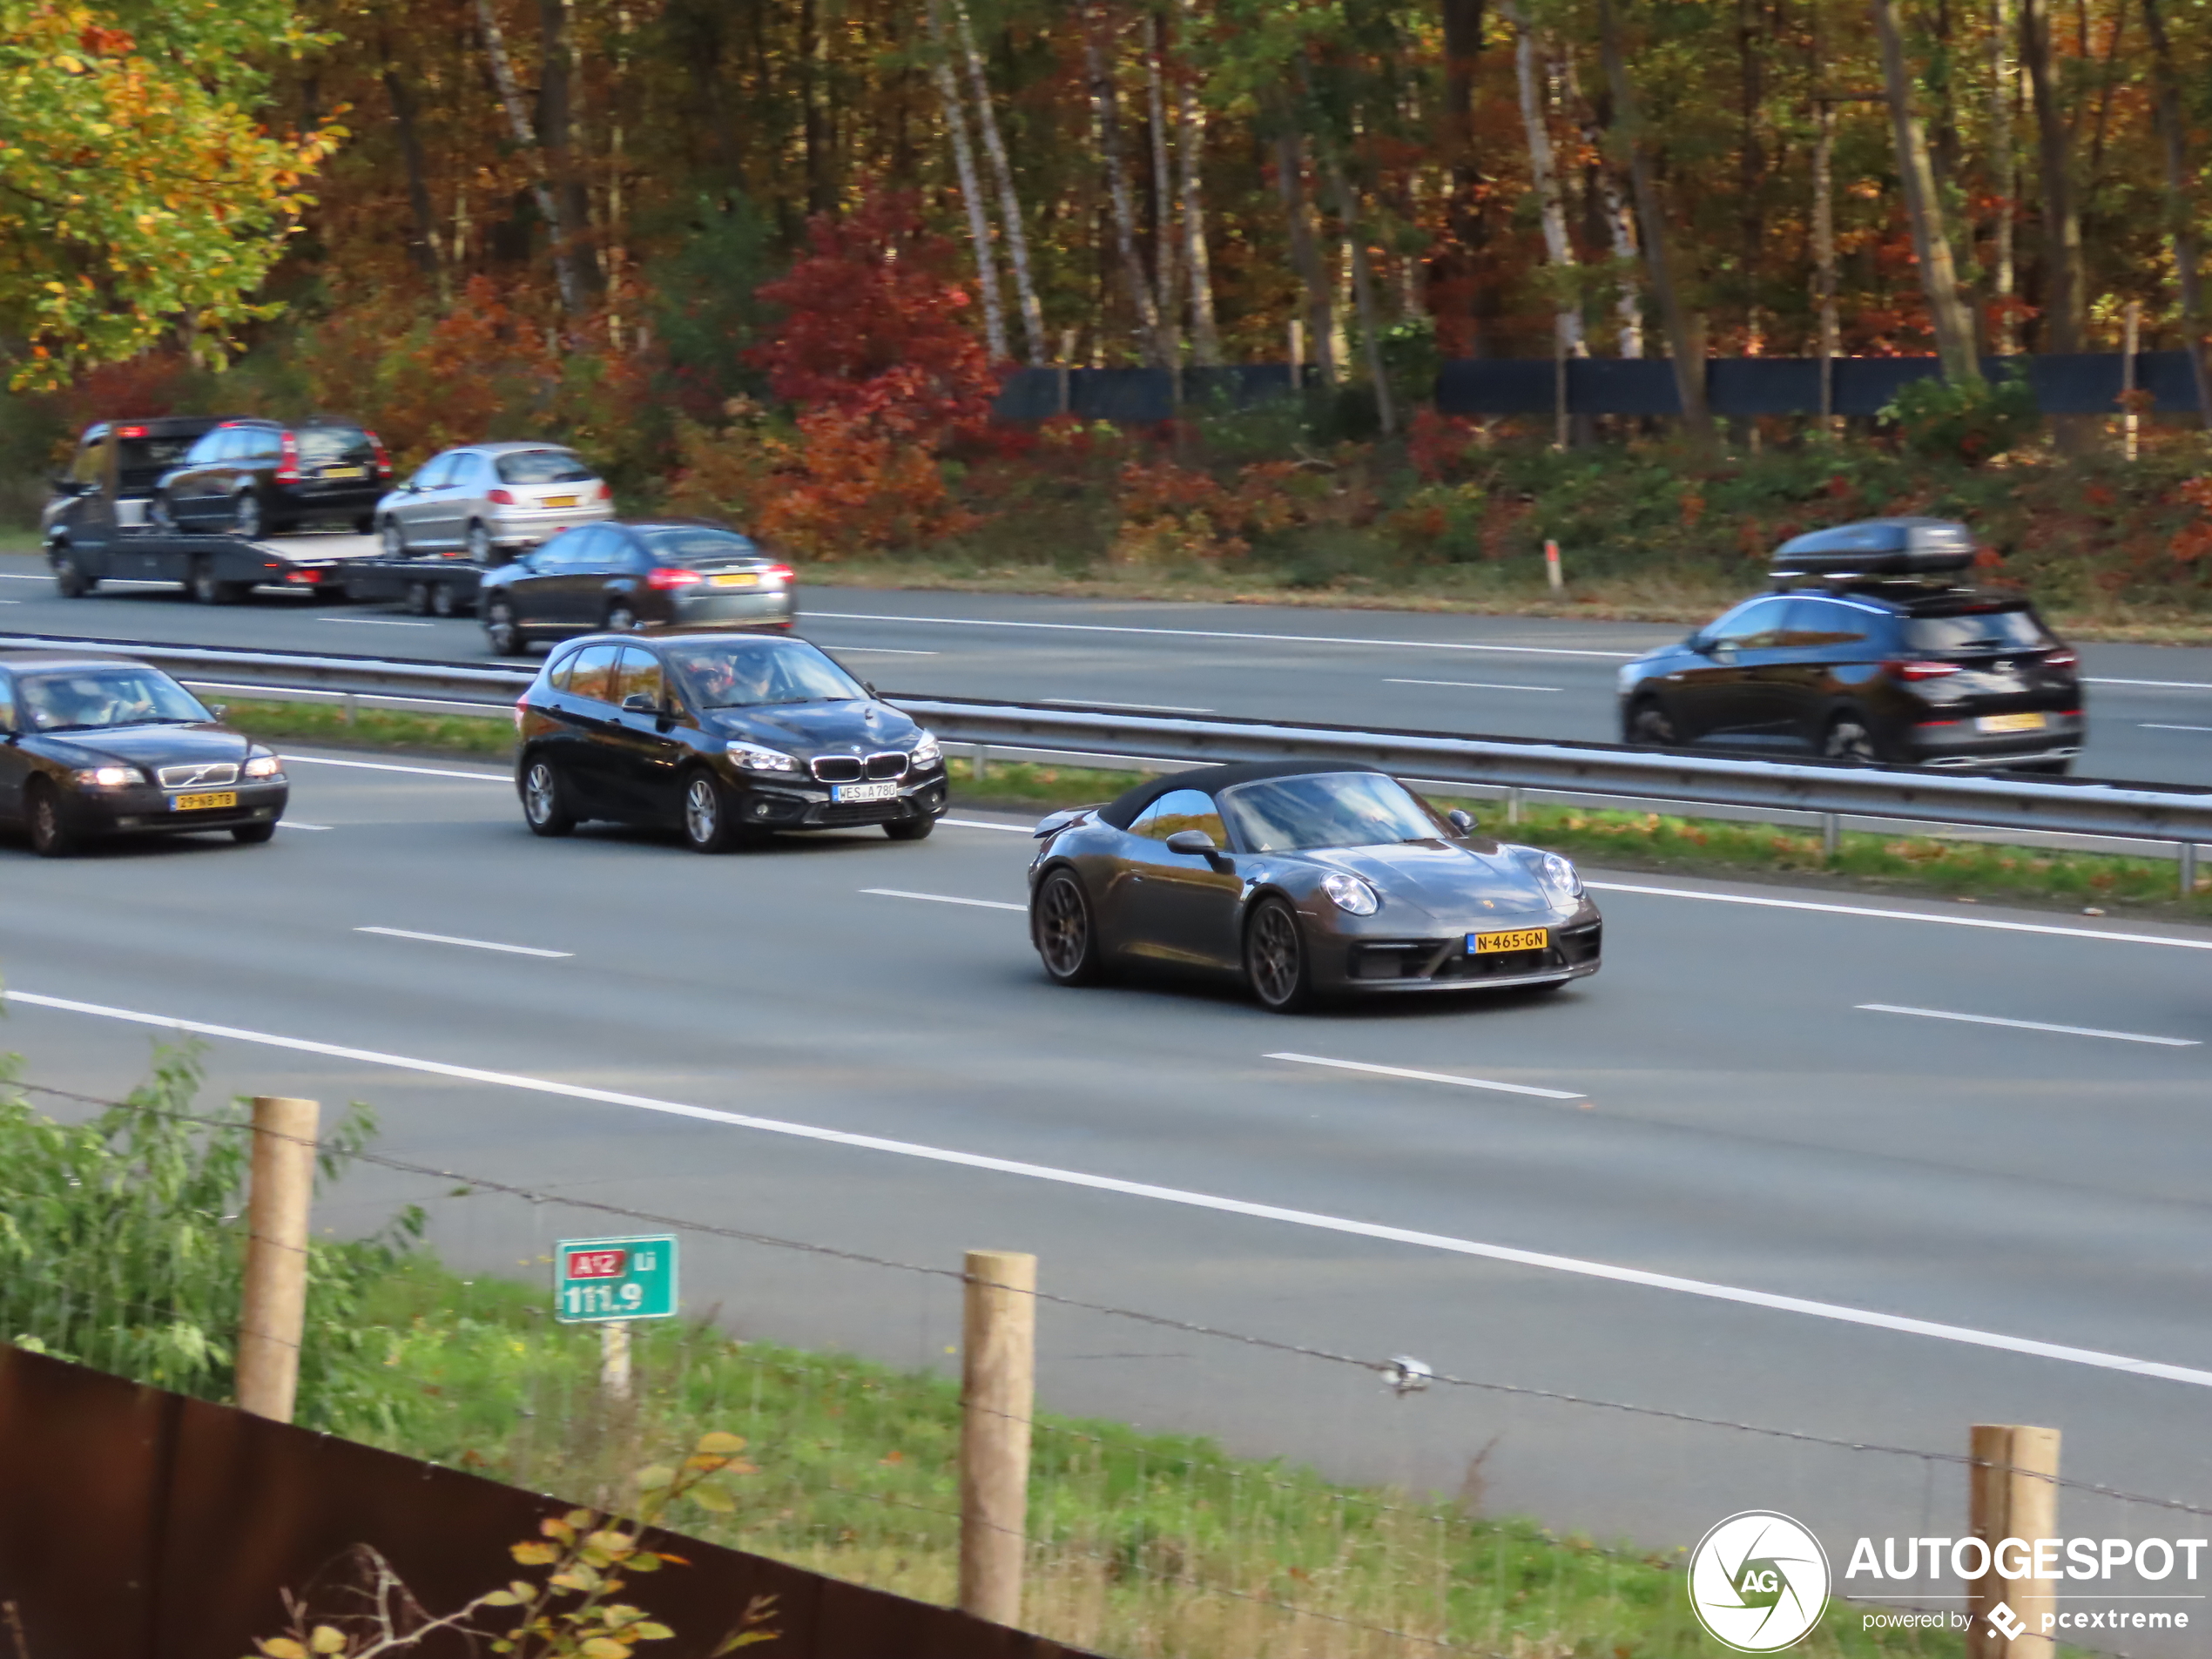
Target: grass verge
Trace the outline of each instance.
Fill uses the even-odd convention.
[[[1818,835],[1772,825],[1706,819],[1675,813],[1529,804],[1513,827],[1494,801],[1474,803],[1487,833],[1538,844],[1605,867],[1664,873],[1774,880],[1892,894],[2193,917],[2212,913],[2212,874],[2201,876],[2191,900],[2180,900],[2175,862],[2157,858],[2042,850],[1926,835],[1844,832],[1837,858],[1826,859]],[[363,708],[347,725],[338,705],[238,702],[229,706],[231,723],[267,741],[301,740],[403,753],[455,754],[504,761],[512,755],[511,732],[505,721],[466,716],[439,717]],[[1138,773],[1054,764],[991,762],[980,785],[967,759],[954,758],[948,769],[956,806],[1037,813],[1109,799],[1137,780]]]
[[[1440,1644],[1499,1656],[1704,1656],[1712,1649],[1689,1612],[1678,1554],[1618,1549],[1390,1489],[1339,1485],[1290,1462],[1234,1458],[1207,1440],[1142,1433],[1123,1424],[1040,1413],[1035,1427],[1024,1624],[1057,1640],[1136,1659],[1268,1654],[1271,1659],[1431,1659]],[[633,1328],[634,1399],[617,1408],[597,1393],[598,1339],[590,1330],[554,1325],[536,1287],[493,1278],[465,1280],[417,1258],[381,1285],[366,1313],[396,1333],[383,1420],[363,1435],[388,1447],[577,1500],[620,1504],[625,1474],[715,1428],[743,1434],[759,1473],[738,1482],[736,1512],[686,1515],[685,1531],[900,1594],[946,1603],[957,1583],[959,1391],[939,1376],[733,1338],[711,1324],[668,1321]],[[1858,1610],[1838,1606],[1803,1651],[1817,1655],[1951,1653],[1939,1637],[1861,1630]]]

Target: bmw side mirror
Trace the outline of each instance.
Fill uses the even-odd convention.
[[[1190,829],[1175,833],[1167,839],[1165,845],[1169,851],[1184,855],[1211,855],[1219,850],[1212,837],[1204,831]]]
[[[648,693],[637,692],[626,697],[620,706],[625,712],[658,713],[661,711],[658,701]]]
[[[1696,654],[1709,655],[1715,650],[1714,639],[1701,634],[1693,634],[1684,643],[1686,648]]]
[[[210,712],[218,722],[226,718],[229,712],[229,705],[222,704],[211,704],[207,705]]]
[[[1477,827],[1477,821],[1474,815],[1463,810],[1454,809],[1447,813],[1447,820],[1462,837],[1472,834]]]

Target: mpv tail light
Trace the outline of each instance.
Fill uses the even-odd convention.
[[[300,453],[296,439],[289,431],[280,434],[280,448],[279,463],[273,480],[280,483],[295,483],[300,481]]]
[[[2078,666],[2079,659],[2077,653],[2069,649],[2060,649],[2048,651],[2042,659],[2046,667],[2070,669]]]
[[[698,583],[705,579],[698,571],[676,567],[660,566],[654,569],[648,574],[647,582],[649,588],[659,590],[675,590]]]
[[[393,473],[388,453],[379,435],[372,430],[364,434],[374,450],[375,468],[381,475],[388,477]]]
[[[496,504],[509,506],[516,504],[516,497],[511,492],[502,488],[496,488],[487,493],[486,501]]]
[[[1920,660],[1890,663],[1887,666],[1898,678],[1909,682],[1925,681],[1950,676],[1960,671],[1958,664],[1941,662]]]

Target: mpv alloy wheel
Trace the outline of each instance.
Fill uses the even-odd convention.
[[[263,511],[258,497],[251,492],[240,494],[236,499],[233,514],[233,530],[240,538],[251,541],[260,539],[266,528]]]
[[[1064,867],[1049,873],[1036,896],[1036,947],[1048,974],[1061,985],[1079,986],[1099,978],[1099,950],[1087,900],[1077,878]]]
[[[683,826],[685,841],[696,852],[711,854],[725,851],[732,842],[728,805],[719,783],[706,772],[694,772],[685,785],[683,805]]]
[[[1827,758],[1866,764],[1878,764],[1881,758],[1872,735],[1861,718],[1852,712],[1837,715],[1831,722],[1823,744],[1823,754]]]
[[[1256,996],[1271,1012],[1298,1013],[1312,1003],[1307,957],[1297,918],[1287,903],[1277,897],[1264,900],[1254,914],[1246,931],[1244,954],[1245,975]]]
[[[569,834],[577,821],[566,806],[566,792],[558,772],[550,762],[541,758],[533,759],[524,772],[522,793],[526,821],[534,833],[549,838]]]

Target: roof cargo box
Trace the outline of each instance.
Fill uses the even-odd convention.
[[[1973,532],[1963,523],[1921,517],[1897,517],[1861,521],[1800,536],[1784,544],[1774,558],[1775,573],[1827,577],[1859,576],[1905,576],[1957,571],[1971,565],[1976,550]]]

